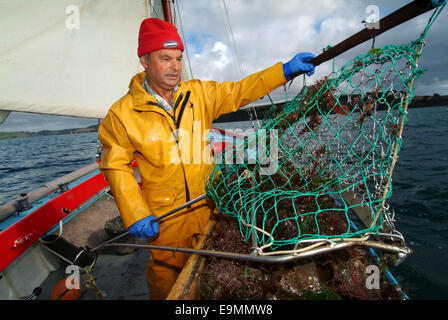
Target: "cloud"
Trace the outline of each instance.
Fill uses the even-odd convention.
[[[182,16],[183,28],[187,36],[187,45],[194,47],[195,55],[190,57],[191,65],[195,77],[205,80],[237,80],[267,67],[279,61],[285,62],[292,58],[296,53],[306,51],[320,54],[325,47],[336,44],[364,28],[362,21],[371,14],[368,9],[368,5],[376,5],[381,18],[407,4],[408,0],[390,1],[383,0],[374,2],[367,0],[359,1],[339,0],[335,1],[255,0],[223,0],[207,1],[179,1],[180,12]],[[447,11],[445,10],[430,31],[420,63],[427,70],[415,85],[417,94],[432,94],[435,89],[444,94],[448,94],[443,84],[448,78],[448,45],[445,40],[447,28]],[[407,43],[417,38],[427,23],[430,13],[427,13],[377,37],[375,43],[376,47],[393,43],[398,44]],[[337,69],[358,55],[370,49],[373,42],[369,41],[337,57],[334,62],[329,61],[319,66],[314,76],[307,79],[307,83],[317,80],[333,71],[333,65]],[[302,79],[296,79],[290,89],[292,94],[296,93],[302,85]],[[272,94],[280,99],[285,97],[282,87]],[[190,43],[188,34],[194,34],[194,41]],[[220,50],[215,47],[219,42]]]
[[[216,42],[211,50],[211,53],[215,54],[218,58],[213,61],[214,66],[219,70],[222,70],[228,65],[229,61],[227,54],[227,45],[226,45],[220,41]]]
[[[194,78],[219,81],[238,80],[253,73],[266,68],[278,62],[286,62],[299,52],[312,52],[318,55],[329,45],[333,46],[365,27],[361,21],[369,15],[368,5],[377,5],[381,18],[407,4],[410,0],[381,0],[377,1],[365,0],[354,1],[344,0],[176,0],[180,11],[184,36],[188,52],[187,64],[191,64]],[[419,95],[448,94],[448,44],[446,40],[448,13],[446,8],[431,29],[426,39],[426,44],[418,65],[427,70],[415,83],[415,93]],[[28,115],[12,113],[0,127],[1,131],[10,130],[15,125],[18,131],[26,128],[38,131],[50,126],[38,123],[51,123],[53,128],[59,129],[94,124],[96,120],[90,120],[77,124],[78,118],[52,117],[51,121],[43,115]],[[377,37],[375,41],[376,47],[392,44],[408,43],[418,37],[426,25],[431,14],[429,12],[401,25]],[[307,85],[336,70],[355,57],[369,50],[373,42],[369,41],[317,67],[315,75],[306,79]],[[297,94],[303,85],[303,77],[294,80],[287,93],[289,99]],[[286,95],[283,86],[269,95],[275,100],[283,100]]]

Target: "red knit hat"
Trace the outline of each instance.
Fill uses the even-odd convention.
[[[155,18],[150,18],[143,20],[140,27],[139,36],[138,57],[140,57],[150,52],[162,49],[180,49],[183,53],[184,47],[181,40],[176,28],[171,24],[165,21]]]

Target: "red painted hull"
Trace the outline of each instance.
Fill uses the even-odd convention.
[[[4,269],[38,239],[47,232],[62,219],[66,217],[71,212],[77,209],[86,201],[108,185],[102,173],[98,173],[80,184],[72,188],[52,199],[0,233],[0,272]]]
[[[36,241],[58,223],[72,212],[76,210],[108,185],[102,173],[98,172],[87,180],[57,196],[23,218],[0,233],[0,272],[19,256]],[[219,150],[214,153],[220,152],[225,146],[225,142],[212,144]],[[133,167],[137,166],[135,161]]]

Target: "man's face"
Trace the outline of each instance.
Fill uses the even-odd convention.
[[[178,49],[161,49],[150,53],[150,57],[149,62],[145,55],[140,58],[141,62],[147,73],[149,85],[166,90],[172,90],[178,83],[180,81],[182,65],[182,51]]]

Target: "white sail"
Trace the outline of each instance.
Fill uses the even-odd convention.
[[[137,57],[138,33],[141,21],[150,16],[151,9],[150,0],[119,1],[115,0],[35,0],[31,1],[17,0],[0,0],[0,28],[2,32],[2,38],[0,42],[0,110],[63,115],[96,118],[103,118],[112,104],[126,93],[131,77],[136,73],[143,70]]]

